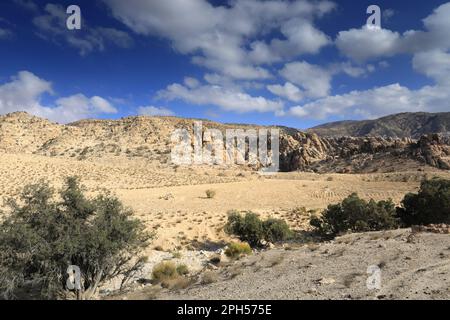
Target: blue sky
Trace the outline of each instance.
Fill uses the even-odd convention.
[[[22,110],[60,122],[69,122],[88,117],[113,118],[140,114],[206,118],[223,122],[275,124],[304,128],[335,120],[373,118],[397,112],[427,111],[432,112],[450,111],[450,2],[433,0],[427,1],[343,1],[271,0],[267,1],[245,0],[216,1],[198,0],[131,0],[55,1],[9,0],[0,2],[0,114]],[[82,13],[82,30],[69,31],[65,25],[66,9],[71,4],[79,5]],[[366,28],[367,6],[377,4],[382,10],[381,28]]]

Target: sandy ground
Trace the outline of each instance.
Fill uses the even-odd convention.
[[[407,192],[417,192],[421,179],[437,175],[450,178],[450,173],[426,168],[422,171],[362,175],[297,173],[282,173],[272,176],[261,176],[254,172],[233,168],[178,168],[137,159],[104,158],[93,161],[20,154],[0,154],[0,197],[17,196],[24,185],[46,179],[55,187],[60,187],[65,176],[79,175],[91,196],[104,187],[117,195],[125,204],[133,209],[137,218],[142,220],[149,230],[155,231],[157,237],[145,253],[151,259],[142,277],[151,278],[151,268],[161,260],[175,260],[174,252],[181,252],[180,262],[188,265],[192,271],[203,272],[213,251],[226,245],[231,239],[223,230],[229,210],[252,211],[264,217],[284,218],[295,230],[307,230],[310,216],[318,213],[329,204],[338,202],[355,191],[365,199],[381,200],[391,198],[398,204]],[[352,235],[327,244],[317,245],[296,245],[288,250],[278,249],[258,253],[214,271],[217,275],[217,282],[209,285],[194,285],[187,290],[173,291],[155,290],[154,286],[114,298],[144,299],[156,298],[167,299],[307,299],[441,299],[450,297],[450,237],[446,235],[420,234],[417,240],[409,241],[409,231]],[[367,266],[374,263],[382,267],[384,285],[381,290],[368,291],[365,285]],[[215,196],[211,199],[206,198],[206,190],[215,190]]]
[[[390,189],[386,189],[386,182],[366,182],[355,176],[342,176],[336,177],[331,181],[327,181],[325,177],[315,177],[306,177],[302,180],[282,179],[262,179],[254,181],[235,182],[223,184],[171,187],[165,188],[134,190],[118,190],[117,194],[128,205],[133,207],[136,213],[148,226],[156,229],[158,237],[154,244],[168,249],[196,240],[200,242],[219,242],[228,239],[221,229],[226,222],[227,214],[230,210],[244,211],[249,210],[257,213],[264,217],[268,216],[285,219],[293,228],[300,229],[307,228],[310,213],[297,214],[294,209],[304,207],[308,210],[317,211],[324,208],[329,204],[342,200],[353,192],[357,192],[366,199],[372,198],[378,200],[391,198],[395,201],[400,201],[405,193],[416,190],[417,183],[389,182]],[[209,189],[215,190],[216,196],[212,199],[206,198],[205,191]],[[165,200],[167,195],[171,195],[169,199]]]
[[[308,227],[309,217],[332,203],[336,203],[356,191],[362,198],[379,200],[391,198],[396,202],[400,202],[405,193],[416,191],[423,176],[440,175],[450,177],[448,172],[437,171],[378,174],[357,175],[298,173],[281,173],[274,176],[261,176],[254,172],[233,168],[199,168],[193,167],[177,168],[137,159],[129,160],[121,158],[104,158],[93,161],[79,161],[75,159],[19,154],[0,154],[0,196],[17,196],[24,185],[37,182],[41,179],[49,180],[55,187],[60,187],[65,176],[79,175],[90,194],[94,194],[103,187],[112,190],[124,203],[135,211],[136,217],[144,221],[149,230],[155,231],[157,236],[150,249],[159,248],[167,251],[183,248],[215,249],[231,239],[222,231],[229,210],[253,211],[266,217],[284,218],[294,229],[304,229]],[[211,200],[206,197],[206,190],[214,190],[216,194]]]

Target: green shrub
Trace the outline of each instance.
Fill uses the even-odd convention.
[[[147,245],[153,234],[145,233],[143,223],[130,218],[132,212],[124,207],[118,199],[105,192],[92,199],[86,198],[77,178],[66,178],[64,186],[57,197],[53,189],[45,182],[25,187],[18,202],[11,198],[7,202],[10,209],[4,220],[0,225],[0,293],[5,299],[17,297],[17,292],[23,292],[30,288],[37,290],[39,298],[55,299],[67,297],[66,282],[68,277],[67,272],[69,266],[74,265],[80,268],[82,286],[78,293],[79,298],[89,299],[101,283],[120,275],[124,275],[124,281],[144,265],[145,259],[135,259]]]
[[[235,211],[228,214],[228,221],[224,228],[225,232],[229,234],[238,236],[241,241],[247,242],[253,247],[260,245],[260,241],[264,239],[264,231],[263,227],[262,222],[256,214],[248,212],[243,216]]]
[[[241,241],[249,243],[251,247],[256,247],[260,245],[262,240],[273,242],[283,241],[289,238],[292,234],[292,232],[284,221],[275,219],[269,219],[263,222],[256,214],[248,211],[244,216],[237,212],[234,211],[229,213],[228,220],[224,230],[229,234],[238,236]]]
[[[206,190],[206,197],[209,199],[213,199],[215,197],[216,193],[214,190]]]
[[[177,265],[171,261],[163,261],[154,266],[152,272],[152,276],[155,281],[160,282],[177,278],[179,276],[184,276],[190,273],[187,265],[183,264]]]
[[[334,237],[340,233],[349,232],[361,232],[374,231],[397,228],[399,224],[394,203],[391,200],[375,202],[373,199],[368,202],[359,198],[357,194],[353,194],[338,204],[329,205],[327,209],[322,213],[322,217],[313,217],[310,221],[311,226],[315,227],[316,231],[323,236],[330,237]]]
[[[189,274],[189,270],[187,266],[188,265],[182,264],[181,264],[177,266],[176,270],[178,274],[182,276],[187,275]]]
[[[397,209],[399,218],[404,226],[436,224],[443,223],[450,224],[450,180],[442,179],[423,180],[418,194],[407,194],[402,201],[402,207]]]
[[[168,261],[164,261],[154,266],[152,273],[153,279],[157,281],[158,282],[162,282],[162,281],[176,278],[178,276],[177,267],[174,262]]]
[[[252,253],[252,249],[248,243],[242,243],[232,242],[234,243],[230,243],[225,251],[225,254],[229,257],[233,258],[237,258],[241,256],[242,255],[248,255]]]
[[[292,232],[286,222],[282,220],[278,219],[269,219],[263,222],[264,236],[265,240],[273,243],[287,240],[292,237]]]

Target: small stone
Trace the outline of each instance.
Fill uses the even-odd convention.
[[[331,278],[322,278],[318,280],[318,283],[322,284],[320,285],[326,285],[333,284],[337,281],[335,279]]]

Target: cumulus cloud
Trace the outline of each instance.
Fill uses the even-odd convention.
[[[450,2],[438,7],[433,13],[423,20],[425,30],[411,30],[402,34],[385,29],[373,29],[365,27],[340,32],[336,40],[336,45],[342,54],[358,62],[392,56],[399,54],[411,54],[413,69],[433,80],[434,84],[425,86],[416,90],[412,90],[398,83],[366,90],[355,90],[346,94],[322,97],[314,101],[290,108],[288,114],[300,117],[323,119],[331,117],[352,118],[356,116],[363,118],[374,118],[394,113],[423,111],[430,112],[441,112],[450,110],[450,46],[450,39],[447,34],[450,29]],[[335,70],[340,70],[352,76],[359,76],[363,71],[359,67],[342,64],[335,67]],[[389,63],[383,60],[377,64],[383,68],[389,67]],[[316,86],[325,88],[325,78]],[[367,72],[373,71],[375,67],[368,65]],[[292,72],[292,77],[297,73]],[[293,82],[297,84],[303,81]]]
[[[417,71],[425,75],[433,80],[440,85],[450,87],[450,54],[444,52],[439,50],[431,50],[433,51],[422,52],[415,54],[413,58],[413,68]]]
[[[138,34],[156,36],[170,40],[175,49],[184,54],[191,54],[193,62],[220,74],[236,79],[248,80],[270,78],[270,72],[261,65],[289,57],[293,57],[306,53],[316,53],[324,46],[330,43],[328,36],[314,26],[314,20],[333,10],[335,6],[332,2],[299,0],[291,1],[271,0],[267,1],[247,0],[232,0],[225,6],[214,6],[206,0],[198,0],[186,1],[182,0],[162,1],[130,0],[126,2],[121,0],[103,0],[111,10],[113,15]],[[279,31],[282,36],[266,43],[264,38],[273,31]],[[251,48],[246,47],[249,42]]]
[[[37,33],[41,38],[58,43],[65,43],[72,47],[77,49],[81,55],[86,55],[95,51],[104,51],[108,45],[116,46],[120,48],[128,48],[133,44],[133,40],[126,32],[112,28],[100,27],[92,27],[88,26],[85,19],[83,19],[82,30],[69,31],[66,26],[67,15],[65,10],[62,5],[49,3],[45,7],[45,12],[34,17],[33,23],[37,28]]]
[[[291,101],[295,102],[299,102],[303,99],[304,95],[302,91],[297,87],[291,83],[287,82],[283,85],[268,85],[267,88],[270,92],[280,97],[282,97]]]
[[[158,93],[158,97],[169,100],[173,100],[177,99],[197,105],[212,105],[220,107],[223,111],[231,111],[239,113],[254,112],[274,112],[277,114],[283,114],[283,102],[271,100],[261,96],[255,97],[241,91],[235,88],[229,88],[217,85],[201,85],[195,88],[191,88],[178,84],[173,84]]]
[[[347,94],[331,96],[323,98],[302,106],[297,106],[290,109],[289,113],[295,116],[304,118],[325,119],[331,116],[338,116],[342,118],[350,118],[356,116],[363,118],[375,118],[395,113],[424,111],[425,112],[441,112],[448,111],[450,107],[450,92],[439,87],[427,86],[419,90],[411,90],[398,84],[395,84],[363,91],[353,91]]]
[[[52,83],[40,78],[32,73],[27,71],[21,71],[8,82],[0,85],[0,113],[3,114],[18,111],[25,111],[38,116],[44,117],[57,122],[66,123],[103,114],[111,114],[117,112],[116,108],[107,100],[99,96],[87,97],[82,94],[76,94],[71,96],[58,98],[52,106],[45,106],[40,102],[44,94],[48,94],[53,95]]]
[[[148,106],[142,106],[138,108],[138,113],[139,115],[152,116],[174,116],[175,114],[174,112],[167,108],[162,107]]]
[[[331,89],[331,81],[332,77],[331,72],[317,65],[310,64],[304,61],[300,62],[294,62],[286,64],[279,74],[291,82],[301,87],[304,91],[306,96],[312,98],[320,98],[328,95]]]
[[[389,57],[395,55],[399,50],[399,46],[400,34],[386,29],[382,29],[370,28],[365,26],[360,29],[352,29],[348,31],[343,31],[339,32],[336,43],[337,48],[346,56],[356,61],[360,62],[379,57]]]
[[[450,38],[447,31],[450,30],[450,3],[446,3],[435,9],[434,12],[423,20],[425,30],[409,30],[402,34],[385,29],[368,28],[366,25],[359,29],[353,29],[339,32],[335,44],[342,54],[358,62],[362,62],[367,60],[393,56],[397,54],[408,53],[413,54],[424,51],[437,50],[450,50]]]
[[[332,116],[350,117],[359,116],[363,118],[374,118],[394,113],[423,111],[434,112],[442,112],[450,110],[450,54],[436,50],[416,54],[413,59],[413,66],[415,70],[429,77],[435,81],[435,85],[431,86],[426,86],[417,90],[411,90],[399,84],[394,84],[369,90],[361,91],[353,91],[347,94],[341,95],[329,96],[315,101],[302,106],[297,106],[290,109],[289,113],[295,116],[322,119]]]

